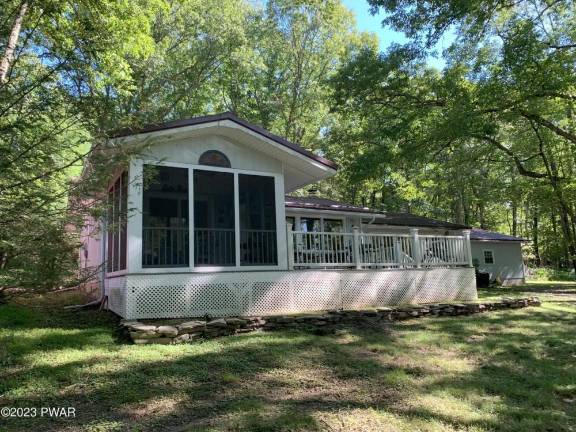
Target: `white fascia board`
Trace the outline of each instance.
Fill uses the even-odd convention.
[[[286,213],[288,216],[292,214],[319,214],[323,216],[329,214],[350,216],[371,218],[375,216],[382,216],[382,215],[371,213],[356,212],[352,211],[338,210],[316,209],[312,208],[286,207]]]

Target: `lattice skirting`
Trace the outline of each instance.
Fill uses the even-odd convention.
[[[107,301],[107,308],[110,310],[123,317],[127,317],[126,304],[128,297],[128,293],[126,289],[126,276],[119,276],[121,277],[107,278],[105,284],[106,294],[108,298]]]
[[[130,275],[109,280],[107,287],[109,309],[121,316],[130,319],[199,317],[209,315],[213,317],[266,315],[285,314],[335,309],[361,309],[388,305],[411,304],[454,301],[469,301],[477,299],[474,268],[439,268],[435,269],[389,270],[306,270],[263,272],[237,272],[233,273]]]

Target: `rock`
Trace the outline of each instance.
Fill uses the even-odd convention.
[[[202,332],[205,330],[206,326],[206,322],[204,321],[189,321],[181,324],[177,326],[179,333],[193,333]]]
[[[136,344],[168,344],[172,343],[173,339],[174,338],[154,338],[150,339],[135,339],[134,342]]]
[[[130,331],[147,332],[155,332],[157,329],[157,327],[152,325],[147,325],[140,323],[136,323],[138,324],[128,326],[128,327]]]
[[[159,326],[157,330],[159,334],[167,336],[174,337],[178,335],[178,330],[176,327],[172,326]]]
[[[158,333],[154,332],[130,332],[130,336],[133,340],[138,339],[149,339],[158,337]]]
[[[236,330],[236,333],[239,334],[252,332],[257,330],[257,328],[240,328]]]
[[[216,319],[206,323],[207,330],[209,326],[211,328],[218,327],[227,327],[227,324],[225,319]]]
[[[190,334],[185,333],[174,338],[174,343],[181,343],[188,342],[190,339]]]
[[[480,305],[476,304],[468,304],[467,303],[466,308],[469,313],[478,313],[480,310]]]
[[[302,316],[297,316],[294,318],[296,322],[308,322],[316,320],[321,316],[318,315],[300,315]]]
[[[226,318],[225,320],[227,324],[232,326],[239,327],[247,324],[247,320],[242,319],[233,317],[231,318]]]
[[[285,316],[279,315],[281,316],[271,316],[266,318],[267,321],[280,324],[284,324],[291,323],[295,322],[296,317],[292,316]]]

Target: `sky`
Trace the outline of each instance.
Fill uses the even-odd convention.
[[[376,33],[378,36],[381,50],[384,51],[393,43],[397,43],[402,44],[408,41],[403,33],[395,31],[388,27],[382,27],[383,13],[375,16],[371,15],[369,11],[369,6],[366,0],[342,0],[343,4],[348,8],[352,10],[356,16],[358,30]],[[446,63],[440,58],[428,57],[428,65],[441,69]],[[439,52],[453,40],[453,35],[448,35],[440,40],[436,47]]]

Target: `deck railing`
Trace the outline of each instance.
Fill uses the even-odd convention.
[[[194,228],[194,256],[195,266],[231,266],[235,265],[235,230],[224,228]]]
[[[469,232],[464,232],[463,236],[445,236],[419,235],[417,229],[411,229],[410,234],[374,234],[360,233],[356,227],[352,233],[315,232],[292,231],[290,225],[287,229],[287,236],[289,268],[416,268],[471,266],[471,258]]]
[[[187,266],[189,262],[189,232],[188,228],[182,227],[144,227],[143,232],[143,267],[178,267]]]

